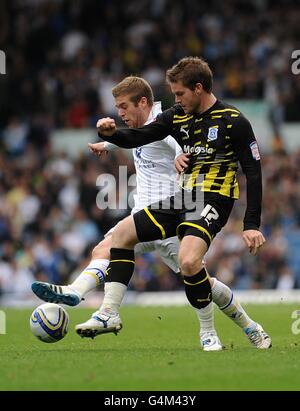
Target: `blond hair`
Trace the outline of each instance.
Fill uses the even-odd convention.
[[[151,87],[147,81],[142,78],[135,76],[129,76],[125,78],[112,89],[112,93],[115,99],[116,98],[122,95],[129,96],[131,100],[136,106],[142,97],[146,97],[148,102],[149,106],[153,106],[154,98],[153,93]]]

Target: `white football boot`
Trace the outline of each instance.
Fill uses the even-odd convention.
[[[244,330],[247,337],[253,346],[254,346],[259,349],[267,349],[272,347],[272,342],[270,337],[264,330],[261,325],[257,323],[255,327],[253,328],[247,328]]]
[[[209,331],[211,332],[207,332],[200,334],[200,344],[202,347],[204,352],[205,351],[220,351],[224,348],[223,347],[220,341],[220,340],[215,331]]]
[[[75,325],[76,332],[82,337],[88,337],[93,338],[98,335],[113,332],[116,336],[122,328],[122,323],[120,318],[119,313],[111,311],[106,309],[107,310],[97,311],[91,315],[93,316],[84,323]]]
[[[81,295],[75,291],[69,286],[64,286],[56,285],[44,282],[39,282],[37,281],[33,283],[31,287],[33,292],[41,299],[46,302],[53,303],[61,304],[65,304],[70,306],[74,306],[78,305],[83,298],[81,298]]]

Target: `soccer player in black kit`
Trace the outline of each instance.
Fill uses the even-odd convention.
[[[187,298],[191,305],[199,310],[202,316],[212,307],[211,290],[211,279],[203,263],[203,258],[215,236],[227,222],[235,200],[240,196],[236,174],[239,162],[246,177],[247,185],[247,205],[244,220],[243,238],[251,254],[255,255],[266,240],[259,229],[260,223],[262,192],[262,181],[259,150],[251,125],[238,109],[217,99],[212,92],[213,75],[208,65],[203,59],[196,57],[185,57],[167,71],[167,81],[175,98],[176,104],[158,116],[154,122],[137,129],[117,129],[114,120],[110,118],[100,119],[97,123],[97,129],[100,137],[121,147],[131,148],[159,140],[171,135],[175,138],[184,151],[190,154],[188,167],[182,172],[181,185],[182,189],[177,196],[147,207],[119,223],[113,234],[110,264],[107,270],[107,281],[128,284],[134,269],[134,255],[133,248],[136,243],[166,238],[177,234],[181,241],[179,252],[179,260]],[[254,345],[262,349],[271,347],[271,339],[259,323],[244,324],[243,330]],[[232,315],[238,315],[239,308],[231,296],[225,307],[232,305]],[[196,195],[199,191],[203,194],[201,199]],[[194,200],[194,209],[190,207]]]

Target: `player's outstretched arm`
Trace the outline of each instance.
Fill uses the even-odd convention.
[[[132,148],[139,147],[152,142],[161,140],[168,136],[172,131],[172,121],[171,123],[172,113],[168,112],[162,113],[155,121],[140,128],[127,128],[117,129],[114,120],[108,117],[98,120],[97,125],[97,131],[99,136],[104,140],[123,148]]]
[[[98,143],[88,143],[88,147],[89,147],[92,153],[100,157],[101,157],[102,154],[107,154],[108,152],[107,148],[106,147],[105,142],[100,142]]]

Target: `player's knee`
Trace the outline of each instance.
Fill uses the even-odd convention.
[[[115,248],[134,248],[134,247],[138,242],[138,240],[136,234],[135,226],[133,220],[128,221],[124,220],[118,224],[113,232],[112,237],[112,247]]]
[[[109,259],[110,257],[110,243],[104,240],[103,240],[94,247],[92,251],[92,260],[97,259]]]
[[[202,263],[198,260],[200,259],[196,259],[191,256],[187,255],[183,256],[181,256],[179,261],[181,270],[181,273],[186,276],[190,276],[195,274],[199,272],[202,268]]]

